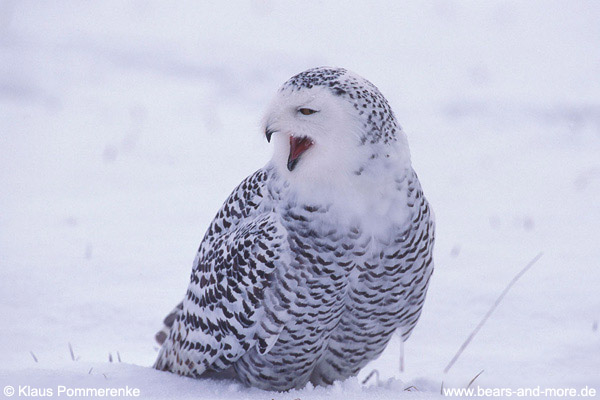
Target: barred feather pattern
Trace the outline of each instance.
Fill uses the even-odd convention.
[[[155,368],[198,377],[208,369],[219,372],[226,369],[254,346],[263,354],[273,344],[282,328],[285,317],[280,301],[271,290],[264,293],[273,277],[273,272],[288,265],[289,250],[284,229],[269,205],[271,198],[265,199],[265,181],[268,173],[261,170],[245,180],[237,187],[222,207],[209,227],[199,249],[190,278],[190,283],[181,309],[174,321],[169,334],[159,353]]]
[[[244,180],[231,194],[211,224],[198,251],[187,292],[181,308],[175,308],[171,326],[154,368],[196,377],[216,372],[230,373],[246,384],[268,390],[284,390],[303,387],[308,381],[322,386],[355,375],[370,361],[380,355],[396,330],[407,340],[419,317],[433,269],[434,220],[415,173],[410,169],[396,178],[396,189],[409,211],[409,223],[393,227],[384,234],[374,235],[359,224],[336,223],[331,214],[332,204],[303,204],[289,193],[289,184],[280,178],[274,168],[265,167]]]

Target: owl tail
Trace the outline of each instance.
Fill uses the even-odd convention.
[[[183,302],[181,302],[165,317],[163,321],[163,325],[162,329],[155,334],[155,339],[158,344],[162,346],[168,337],[171,329],[178,316],[183,310]]]

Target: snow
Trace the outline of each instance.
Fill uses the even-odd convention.
[[[481,369],[485,371],[473,384],[488,388],[555,387],[600,387],[600,253],[598,224],[600,217],[600,7],[597,2],[507,1],[316,2],[255,0],[229,3],[109,1],[103,2],[4,2],[0,4],[0,289],[1,386],[137,387],[144,398],[284,399],[438,397],[441,387],[464,387]],[[395,337],[384,354],[354,378],[327,388],[311,388],[280,394],[245,388],[233,382],[189,379],[149,369],[157,353],[152,338],[161,321],[184,294],[195,251],[217,208],[239,181],[267,162],[271,149],[259,132],[260,117],[280,84],[297,72],[318,65],[345,66],[374,82],[387,97],[409,137],[414,165],[437,216],[436,268],[421,321],[404,347],[405,371],[399,372],[400,341]],[[442,370],[512,277],[540,251],[545,255],[517,283],[448,374]],[[380,385],[359,383],[375,367],[380,373]]]

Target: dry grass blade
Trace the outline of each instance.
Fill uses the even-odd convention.
[[[379,374],[378,370],[374,369],[375,370],[372,370],[362,382],[363,385],[367,383],[373,376],[376,376],[376,382],[378,385],[379,381]]]
[[[111,353],[109,353],[108,356],[108,360],[111,364],[113,361],[113,357]]]
[[[122,361],[120,355],[120,354],[117,350],[117,359],[120,364]]]
[[[400,344],[400,353],[399,368],[401,373],[405,372],[404,371],[404,342],[401,337]]]
[[[88,374],[91,374],[93,369],[93,368],[92,366],[88,372]]]
[[[475,377],[473,377],[466,387],[467,389],[471,387],[471,386],[474,382],[484,371],[485,370],[481,370]]]
[[[73,349],[71,344],[69,341],[68,345],[70,353],[71,358],[74,362],[75,361],[75,357]]]
[[[484,316],[480,322],[461,346],[457,352],[449,363],[444,370],[444,373],[447,373],[457,360],[484,324],[494,311],[511,288],[541,257],[544,253],[539,253],[517,274],[515,276],[505,288],[492,306]]]
[[[30,353],[35,362],[38,363],[38,359],[35,354],[34,354],[31,350]]]

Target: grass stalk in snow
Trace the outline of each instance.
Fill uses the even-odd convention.
[[[75,357],[73,349],[71,344],[69,341],[68,345],[70,354],[72,360],[75,361]]]
[[[467,388],[467,389],[471,387],[471,386],[474,382],[484,371],[485,370],[481,370],[478,374],[474,376],[468,384],[466,388]]]
[[[474,337],[482,327],[512,287],[539,259],[544,254],[540,252],[520,271],[515,276],[508,284],[492,306],[484,316],[480,322],[471,333],[445,368],[443,373],[447,373],[458,359],[462,353],[470,343]]]
[[[401,373],[404,372],[404,342],[401,337],[400,344],[400,353],[399,368]]]
[[[374,376],[376,377],[376,383],[378,386],[379,382],[379,372],[377,369],[373,369],[362,382],[363,386],[364,385]]]

